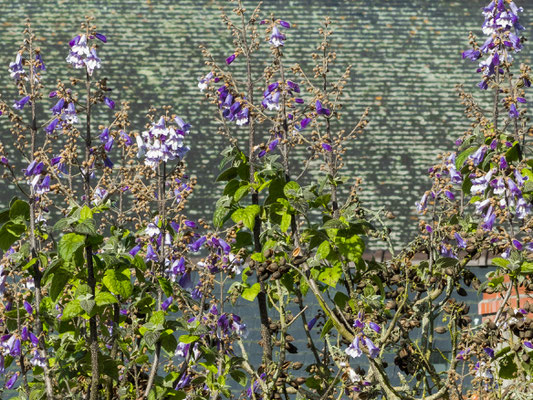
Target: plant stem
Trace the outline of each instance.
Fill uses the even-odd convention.
[[[85,167],[83,176],[84,180],[85,205],[90,206],[91,190],[90,180],[91,170],[91,149],[92,145],[91,130],[91,77],[87,71],[86,76],[86,91],[87,95],[86,104],[86,126],[85,149]],[[99,357],[97,323],[96,315],[90,317],[89,324],[89,342],[91,357],[91,378],[90,393],[89,400],[98,400],[99,369],[98,360]],[[96,283],[92,253],[92,246],[88,244],[85,248],[85,252],[87,263],[87,282],[94,300],[96,289]]]
[[[261,333],[263,353],[263,363],[269,363],[272,359],[272,345],[269,327],[266,288],[263,281],[259,281],[260,285],[260,291],[257,298],[261,324]],[[254,102],[254,85],[252,75],[252,67],[251,52],[247,40],[246,23],[244,19],[244,13],[241,14],[242,26],[242,37],[247,66],[247,81],[246,85],[248,98],[247,101],[253,108]],[[253,183],[255,179],[255,170],[254,166],[255,158],[254,152],[255,142],[255,121],[253,113],[251,112],[249,118],[248,147],[248,160],[250,168],[250,183]],[[260,242],[261,226],[261,220],[259,215],[256,215],[253,231],[254,249],[255,252],[261,252],[262,246]],[[253,188],[252,195],[252,205],[259,205],[259,193]],[[242,8],[242,4],[239,0],[239,7]]]

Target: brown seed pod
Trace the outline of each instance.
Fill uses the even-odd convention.
[[[437,327],[436,329],[435,327],[435,332],[439,334],[442,334],[446,333],[447,329],[444,327]]]

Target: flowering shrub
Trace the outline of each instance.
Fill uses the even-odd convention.
[[[335,79],[329,71],[337,56],[331,45],[332,23],[326,18],[319,30],[320,41],[312,57],[316,64],[311,75],[298,65],[286,66],[284,54],[296,26],[276,17],[261,20],[259,6],[249,14],[238,0],[232,14],[222,16],[235,45],[231,55],[218,55],[202,47],[208,70],[197,85],[213,108],[228,143],[217,181],[225,184],[210,222],[186,218],[186,203],[197,182],[186,173],[185,161],[194,128],[167,107],[149,109],[145,129],[131,129],[128,102],[115,103],[104,78],[106,38],[89,17],[69,44],[67,60],[75,75],[45,96],[46,66],[28,22],[22,47],[8,68],[21,99],[0,104],[1,114],[10,121],[17,155],[0,150],[5,179],[15,184],[20,192],[0,214],[0,247],[3,252],[0,273],[1,308],[0,365],[4,395],[16,388],[20,398],[193,399],[246,398],[259,399],[369,399],[530,398],[532,325],[527,304],[514,309],[508,306],[513,291],[529,283],[532,269],[531,206],[533,171],[528,155],[525,89],[531,86],[528,66],[521,66],[519,76],[512,73],[513,55],[524,46],[518,14],[523,11],[512,2],[494,0],[483,10],[485,42],[480,48],[473,34],[463,57],[478,61],[483,78],[478,87],[494,95],[490,114],[460,87],[459,94],[473,125],[456,143],[457,151],[443,155],[429,173],[434,183],[416,206],[422,215],[420,235],[398,253],[394,251],[385,222],[388,213],[372,211],[359,202],[360,180],[343,176],[343,159],[348,142],[359,137],[368,123],[368,109],[350,130],[344,130],[341,101],[351,68]],[[467,305],[453,296],[466,294],[463,284],[487,292],[501,292],[505,301],[493,320],[473,326]],[[246,316],[234,314],[232,304],[253,301],[260,317],[262,359],[260,365],[252,365]],[[469,262],[483,252],[492,252],[496,267],[482,284],[470,269]],[[367,241],[377,239],[387,242],[392,259],[382,262],[362,258]],[[445,356],[438,347],[434,334],[446,335],[452,352]],[[108,120],[97,124],[93,119],[96,106],[108,110]],[[447,371],[437,371],[433,358],[439,354],[447,361]],[[304,332],[307,350],[295,347],[294,336]],[[45,122],[37,119],[36,105],[51,110]],[[307,154],[303,165],[291,162],[295,150]],[[254,60],[266,52],[271,61],[258,65]],[[244,77],[233,72],[239,64],[246,70]],[[320,307],[316,314],[309,309],[311,299]],[[313,357],[304,366],[304,351]],[[424,261],[413,262],[422,253]]]

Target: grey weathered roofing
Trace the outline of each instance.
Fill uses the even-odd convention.
[[[347,156],[347,174],[364,178],[363,200],[372,207],[386,206],[399,216],[392,224],[396,242],[404,242],[413,236],[417,226],[414,203],[429,185],[425,172],[438,152],[451,149],[454,140],[469,124],[454,93],[454,84],[463,82],[474,91],[477,80],[473,63],[460,61],[460,52],[468,47],[467,36],[469,29],[479,33],[482,20],[480,9],[487,1],[385,0],[364,1],[342,0],[290,0],[267,0],[263,7],[266,16],[271,12],[296,24],[296,29],[289,31],[285,49],[290,62],[308,60],[318,40],[316,33],[323,16],[330,15],[336,27],[335,41],[339,67],[353,63],[352,79],[347,89],[345,124],[355,121],[365,106],[371,106],[371,123],[361,140],[353,145]],[[156,1],[108,0],[102,1],[27,0],[3,2],[0,17],[0,64],[4,72],[0,77],[0,88],[5,98],[14,99],[16,95],[8,83],[7,67],[18,49],[25,18],[30,16],[39,38],[43,56],[48,68],[45,83],[52,89],[57,78],[72,73],[64,62],[69,41],[75,34],[85,14],[95,15],[100,30],[108,35],[109,42],[100,52],[104,67],[98,74],[108,76],[115,100],[129,99],[132,103],[136,127],[143,129],[144,115],[150,105],[170,104],[193,125],[190,143],[192,150],[188,158],[189,172],[201,176],[190,211],[199,217],[210,215],[215,198],[213,183],[223,143],[210,119],[211,107],[203,102],[195,79],[206,73],[198,45],[204,42],[221,61],[231,53],[231,42],[220,20],[216,2],[204,0]],[[523,62],[530,62],[530,49],[528,45],[519,58]],[[532,19],[527,9],[522,22],[530,30]],[[103,110],[99,123],[104,125],[111,115]],[[255,2],[245,1],[250,8]]]

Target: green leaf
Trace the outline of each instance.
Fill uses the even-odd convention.
[[[249,301],[254,301],[260,291],[260,285],[259,283],[255,283],[255,284],[248,288],[244,289],[241,295],[242,298]]]
[[[60,318],[64,321],[67,321],[84,313],[84,311],[81,305],[79,300],[75,299],[75,300],[68,302],[64,309],[63,308],[62,318]]]
[[[133,286],[131,282],[131,276],[129,268],[123,267],[117,270],[113,269],[108,269],[105,273],[103,278],[103,282],[109,291],[116,295],[119,295],[123,298],[128,298],[132,294],[133,290]]]
[[[161,310],[153,313],[149,320],[149,322],[153,324],[155,326],[162,328],[164,324],[165,320],[165,311]]]
[[[357,262],[361,259],[365,249],[365,244],[363,240],[357,235],[351,233],[351,230],[342,230],[337,233],[337,237],[335,238],[335,242],[341,254],[345,257],[350,261]]]
[[[346,228],[346,224],[341,221],[337,219],[331,219],[327,221],[322,225],[322,229],[328,230],[329,229],[344,229]]]
[[[92,294],[85,294],[83,295],[78,297],[79,303],[80,305],[86,313],[90,315],[93,311],[95,304],[96,304],[94,299],[93,298]]]
[[[235,223],[243,222],[243,223],[248,229],[253,230],[255,223],[255,217],[259,214],[260,210],[259,205],[250,205],[245,208],[238,209],[233,213],[231,217]]]
[[[230,372],[230,376],[239,384],[244,387],[247,385],[247,377],[245,373],[239,370],[235,369],[231,369]]]
[[[14,201],[13,201],[10,207],[9,214],[9,219],[14,220],[18,218],[24,221],[25,220],[29,220],[30,218],[30,205],[26,202],[18,199]]]
[[[85,237],[81,235],[74,233],[66,233],[61,239],[58,245],[58,250],[60,257],[67,261],[71,260],[75,252],[83,246],[85,241]]]
[[[318,280],[328,285],[328,286],[335,287],[339,280],[342,275],[342,269],[340,265],[336,265],[331,267],[326,267],[322,270],[318,276]]]
[[[60,294],[62,293],[65,286],[72,274],[68,271],[62,268],[60,268],[55,271],[53,275],[49,294],[53,301],[55,302]]]
[[[6,222],[0,230],[0,247],[3,251],[7,251],[20,237],[21,233],[26,229],[24,225],[17,225],[10,221]],[[21,232],[17,234],[16,232],[21,228],[23,228]]]
[[[333,327],[334,326],[332,321],[331,318],[328,318],[328,319],[324,325],[320,336],[322,340],[329,332]]]
[[[219,207],[217,208],[216,208],[214,213],[213,216],[213,223],[215,227],[220,228],[228,218],[228,213],[230,209],[226,207]]]
[[[291,223],[292,215],[287,213],[286,213],[282,215],[280,227],[281,232],[285,233],[289,228]]]
[[[249,184],[245,184],[245,185],[239,187],[235,192],[233,198],[235,202],[237,202],[241,200],[249,191],[250,186]]]
[[[181,335],[179,338],[179,342],[185,344],[189,344],[197,341],[201,337],[194,335]]]
[[[80,217],[79,221],[82,222],[88,219],[92,219],[93,215],[91,208],[86,205],[84,205],[84,206],[80,211]]]
[[[499,367],[500,365],[499,373],[499,377],[503,379],[511,379],[515,378],[518,370],[517,366],[514,361],[514,352],[509,354],[500,360]]]
[[[297,182],[291,181],[286,183],[283,189],[283,192],[287,198],[298,198],[302,196],[302,190],[300,186]]]
[[[328,256],[331,250],[331,248],[330,244],[328,240],[324,240],[319,246],[317,250],[316,254],[319,260],[324,259]]]
[[[463,165],[471,154],[478,150],[478,146],[474,146],[467,149],[459,154],[456,158],[456,160],[455,165],[457,170],[461,170],[463,166]]]
[[[525,261],[525,262],[522,263],[521,268],[521,272],[527,274],[533,273],[533,263]]]
[[[160,335],[160,332],[156,331],[147,331],[144,335],[144,340],[146,344],[148,347],[152,347],[156,344],[159,339]]]
[[[163,277],[159,277],[158,280],[161,288],[167,297],[168,297],[172,296],[173,292],[173,290],[169,280]]]
[[[1,225],[5,223],[9,220],[10,209],[8,208],[7,208],[0,211],[0,225]]]
[[[104,306],[106,305],[118,303],[118,301],[114,295],[108,292],[100,292],[96,294],[95,301],[97,306]]]
[[[509,265],[510,261],[502,258],[493,258],[491,262],[494,265],[500,267],[505,268]]]
[[[238,169],[235,167],[230,167],[224,171],[216,178],[216,182],[226,181],[230,181],[238,175]]]
[[[168,334],[161,338],[161,344],[165,351],[170,354],[173,355],[178,345],[178,343],[175,337],[171,334]]]
[[[85,219],[74,227],[74,232],[79,234],[81,235],[94,236],[98,234],[96,229],[95,222],[92,218],[88,219]]]
[[[344,308],[346,304],[350,299],[350,297],[344,293],[340,292],[337,292],[334,297],[334,303],[340,307],[340,309],[344,309]]]
[[[203,366],[205,369],[213,373],[213,374],[217,374],[218,373],[218,369],[217,369],[216,365],[212,364],[213,363],[208,363],[200,362],[199,365]]]

